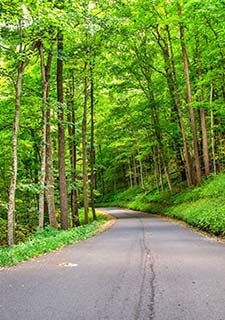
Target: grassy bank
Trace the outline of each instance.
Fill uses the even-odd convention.
[[[173,194],[167,191],[160,192],[154,189],[147,191],[137,187],[115,194],[108,195],[102,198],[100,206],[119,206],[137,210],[145,211],[151,213],[159,213],[174,218],[182,220],[193,226],[215,235],[225,236],[225,174],[219,174],[221,175],[211,177],[204,182],[202,186],[189,189],[185,189],[178,185]]]
[[[96,234],[99,230],[102,225],[109,219],[98,212],[97,213],[98,217],[98,221],[91,221],[91,223],[87,225],[81,225],[80,227],[71,229],[65,231],[48,228],[41,231],[36,232],[31,238],[23,243],[10,247],[4,247],[0,248],[0,266],[10,266],[15,265],[18,263],[40,255],[44,253],[52,251],[65,245],[74,243],[88,238]],[[81,213],[81,222],[82,224],[83,218]]]

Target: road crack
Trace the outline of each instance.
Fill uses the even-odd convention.
[[[142,225],[143,231],[143,236],[140,242],[142,259],[141,268],[142,275],[141,286],[139,295],[139,299],[135,316],[135,320],[153,320],[155,316],[154,306],[155,298],[155,282],[156,276],[154,268],[154,257],[151,250],[147,244],[148,243],[147,238],[147,231],[146,233],[144,222],[140,219]]]

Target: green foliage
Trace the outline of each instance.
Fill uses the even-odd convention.
[[[186,179],[184,175],[184,139],[187,143],[193,162],[193,176],[196,172],[193,145],[193,140],[186,98],[185,79],[179,35],[180,19],[184,26],[190,78],[197,131],[199,150],[199,154],[203,155],[203,134],[200,123],[200,108],[204,108],[209,148],[210,167],[212,171],[214,159],[217,172],[222,172],[225,167],[225,72],[225,54],[224,3],[220,0],[198,1],[200,0],[180,1],[182,12],[181,20],[177,14],[177,1],[154,0],[116,1],[68,1],[13,1],[13,7],[9,0],[2,0],[0,7],[0,29],[1,33],[0,54],[0,211],[0,244],[6,244],[8,193],[11,175],[11,130],[13,126],[15,106],[15,84],[19,60],[27,61],[23,82],[20,127],[18,139],[18,169],[16,199],[16,242],[24,241],[27,236],[38,228],[38,197],[40,192],[42,129],[42,89],[39,51],[32,49],[34,44],[43,43],[46,62],[48,53],[52,53],[52,62],[49,104],[51,115],[55,201],[56,210],[59,214],[57,118],[56,63],[57,57],[64,62],[64,98],[63,109],[65,113],[64,123],[66,140],[65,160],[68,192],[75,188],[79,193],[78,203],[83,202],[82,186],[82,133],[84,62],[93,65],[94,98],[95,102],[95,154],[96,194],[101,202],[152,212],[163,212],[166,208],[178,206],[184,203],[190,206],[202,199],[206,202],[215,198],[223,198],[225,183],[222,175],[216,180],[212,177],[200,187],[181,192],[178,188],[186,186]],[[76,139],[76,183],[71,176],[71,152],[67,149],[70,141]],[[64,50],[57,53],[56,40],[59,29],[64,35]],[[88,155],[90,150],[90,114],[88,114],[87,139]],[[75,139],[70,139],[68,131],[72,126],[76,130]],[[172,182],[173,194],[167,193],[168,176]],[[74,107],[75,115],[73,121],[69,115],[71,102]],[[180,117],[184,126],[185,140],[181,133]],[[215,151],[211,149],[212,137],[215,141]],[[20,33],[19,20],[23,29]],[[202,162],[202,174],[204,174],[204,167]],[[90,95],[87,102],[90,106]],[[87,174],[90,178],[90,167]],[[126,191],[118,191],[130,188]]]
[[[100,206],[113,206],[126,207],[130,209],[137,210],[145,211],[151,213],[157,213],[162,212],[163,208],[167,205],[167,203],[170,199],[171,196],[169,192],[160,192],[157,190],[153,190],[148,192],[141,188],[137,186],[115,194],[109,194],[98,200],[101,201],[97,204]]]
[[[23,243],[10,247],[6,247],[0,248],[0,266],[10,266],[14,265],[18,263],[40,255],[44,253],[52,251],[61,247],[65,245],[74,243],[88,238],[96,234],[100,226],[106,222],[107,218],[98,213],[98,221],[93,221],[87,225],[83,225],[79,227],[64,231],[59,230],[48,227],[43,230],[37,232],[28,240]]]
[[[132,188],[114,195],[107,196],[102,199],[104,202],[100,205],[107,206],[119,206],[131,209],[143,211],[155,214],[163,214],[173,218],[182,220],[195,227],[213,234],[225,236],[225,176],[223,173],[216,176],[211,176],[209,180],[205,180],[202,186],[177,192],[172,194],[170,192],[153,190],[149,192],[145,192],[139,188]]]
[[[220,198],[209,198],[211,199],[204,198],[196,200],[192,202],[187,202],[174,206],[173,206],[165,211],[166,215],[182,220],[193,226],[216,235],[220,235],[225,236],[225,203],[224,198],[218,197]]]
[[[7,221],[1,218],[0,219],[0,244],[5,245],[7,244],[7,237],[6,239],[7,231]]]
[[[190,224],[191,225],[216,235],[220,235],[225,236],[225,174],[221,174],[217,176],[211,176],[209,180],[205,180],[201,188],[195,188],[182,193],[178,194],[174,197],[172,201],[173,205],[169,208],[164,211],[166,215],[180,219]]]

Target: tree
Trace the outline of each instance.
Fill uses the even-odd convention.
[[[94,169],[95,163],[95,148],[94,144],[95,140],[94,133],[94,108],[95,104],[94,95],[94,76],[93,72],[94,68],[94,63],[95,62],[91,61],[90,66],[90,90],[91,110],[91,138],[90,155],[90,159],[91,179],[91,203],[93,218],[95,221],[97,218],[95,210],[94,190],[96,188],[95,175],[95,167]]]
[[[44,221],[44,195],[46,198],[49,218],[50,226],[56,229],[57,225],[55,210],[54,193],[53,161],[52,163],[52,149],[51,126],[50,122],[51,116],[51,109],[49,105],[50,80],[50,76],[52,61],[52,45],[50,51],[47,57],[47,62],[45,65],[44,52],[44,47],[42,42],[40,41],[39,45],[40,61],[41,66],[42,86],[42,111],[43,117],[42,140],[42,146],[41,169],[41,191],[39,197],[39,227],[43,229]]]
[[[63,83],[63,35],[61,31],[59,31],[57,37],[57,42],[58,46],[57,48],[58,52],[57,61],[57,90],[58,112],[58,159],[59,181],[60,200],[61,220],[61,229],[68,229],[69,223],[68,214],[67,191],[66,177],[65,154],[65,141],[64,118],[64,114]]]
[[[87,114],[88,94],[88,63],[89,62],[85,61],[84,68],[84,99],[83,110],[82,131],[82,155],[83,179],[83,202],[85,217],[85,223],[87,224],[89,223],[88,210],[89,212],[88,205],[88,188],[87,161]],[[86,54],[88,54],[87,51]]]
[[[189,105],[190,118],[192,134],[194,150],[194,154],[196,170],[196,174],[197,184],[200,185],[202,180],[201,173],[201,167],[199,155],[198,141],[196,125],[195,120],[195,115],[193,106],[193,102],[191,86],[189,73],[189,69],[187,53],[184,37],[184,27],[181,21],[180,24],[180,38],[182,53],[184,68],[184,72],[186,80],[187,97],[187,101]],[[181,7],[179,3],[178,4],[178,15],[181,19]]]
[[[12,168],[10,188],[9,189],[9,194],[8,217],[8,245],[13,245],[15,241],[14,233],[15,225],[15,197],[17,181],[18,163],[18,137],[20,117],[21,98],[22,92],[24,71],[27,65],[28,61],[27,52],[29,52],[26,45],[24,45],[23,36],[24,27],[23,23],[22,18],[18,18],[17,29],[19,35],[18,40],[19,41],[18,46],[18,62],[16,67],[17,73],[15,84],[15,112],[13,125],[12,138],[12,163],[11,168]],[[36,43],[32,43],[32,50],[34,50],[36,46]]]

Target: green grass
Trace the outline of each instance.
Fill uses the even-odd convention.
[[[164,210],[164,213],[169,216],[182,220],[193,226],[208,232],[215,235],[225,236],[225,174],[221,174],[217,176],[213,176],[209,179],[205,181],[201,187],[191,189],[176,195],[173,199],[171,207]]]
[[[209,179],[204,181],[202,186],[198,187],[180,190],[180,186],[176,187],[176,192],[172,193],[166,191],[160,192],[155,189],[146,190],[142,190],[139,188],[132,188],[115,195],[108,195],[106,200],[104,197],[100,205],[125,207],[131,209],[143,211],[155,214],[157,213],[161,214],[184,221],[189,224],[200,229],[215,235],[225,236],[225,173],[214,176],[211,176]]]
[[[81,225],[80,227],[71,229],[64,231],[60,230],[52,229],[48,227],[41,231],[36,232],[31,238],[23,243],[18,244],[11,247],[4,247],[0,248],[0,266],[10,266],[18,264],[18,263],[40,255],[54,250],[59,248],[65,245],[71,244],[88,238],[96,234],[101,226],[109,219],[97,212],[98,217],[98,221],[92,221],[92,218],[89,225]],[[81,213],[81,223],[83,218]]]
[[[130,209],[143,211],[151,213],[157,213],[162,212],[171,200],[171,194],[165,191],[160,193],[157,189],[148,190],[144,190],[138,187],[134,187],[116,194],[110,194],[102,198],[98,204],[99,207],[116,206],[121,207],[125,207]]]

